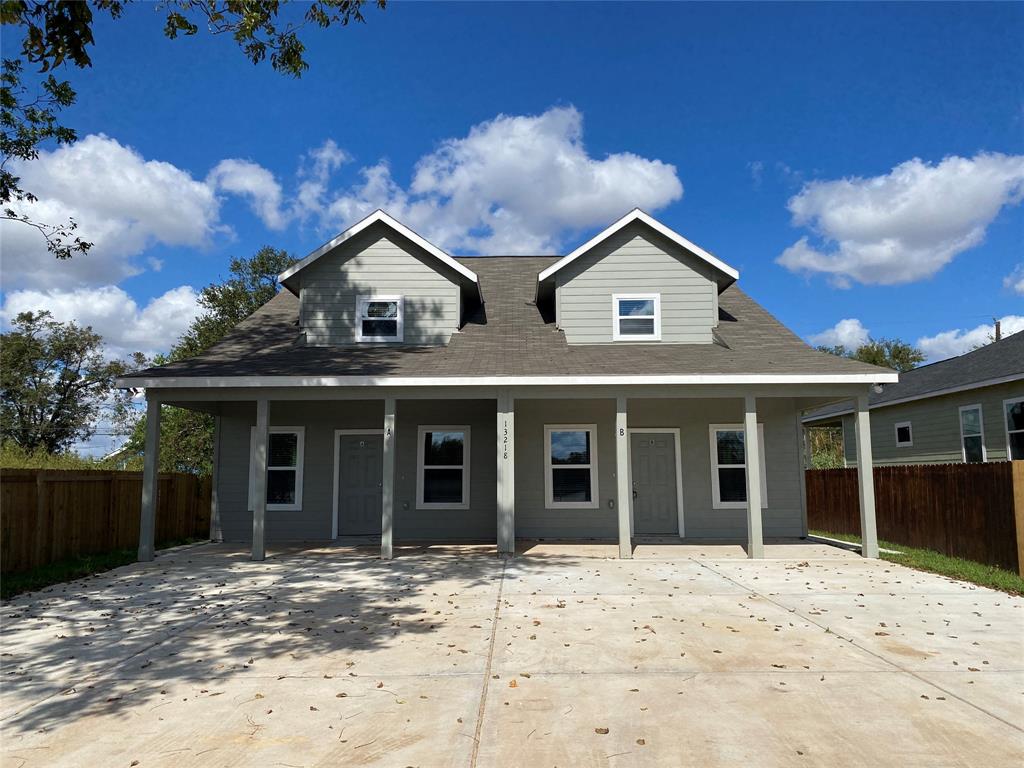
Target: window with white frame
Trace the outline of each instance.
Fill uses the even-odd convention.
[[[613,340],[661,340],[660,294],[614,294],[613,299]]]
[[[980,404],[959,407],[959,415],[963,462],[968,463],[978,463],[986,461],[986,450],[984,445],[982,408]]]
[[[418,430],[417,509],[469,509],[470,472],[470,426],[420,426]]]
[[[596,425],[545,425],[545,491],[547,508],[595,508],[599,507],[597,463]]]
[[[356,337],[357,342],[399,342],[403,340],[404,332],[404,300],[402,296],[394,295],[390,296],[361,296],[357,298]]]
[[[1017,398],[1004,401],[1004,411],[1007,441],[1007,458],[1011,460],[1024,460],[1024,398]]]
[[[710,426],[710,442],[712,473],[712,495],[713,507],[717,509],[747,508],[745,431],[743,424],[718,424]],[[763,424],[757,424],[758,433],[761,501],[762,508],[768,507]]]
[[[268,431],[266,493],[266,510],[299,510],[302,506],[302,488],[304,449],[304,427],[270,427]],[[255,497],[255,427],[251,428],[248,501],[250,510],[254,505]]]
[[[913,444],[912,423],[908,421],[904,422],[899,422],[894,425],[895,443],[896,447],[911,447]]]

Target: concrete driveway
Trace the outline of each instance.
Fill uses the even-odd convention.
[[[242,551],[211,544],[161,555],[154,563],[129,567],[5,603],[2,612],[2,753],[4,766],[557,766],[1020,766],[1024,752],[1024,600],[860,557],[827,546],[769,545],[769,561],[746,561],[738,547],[640,546],[632,562],[605,558],[614,551],[600,546],[536,546],[508,562],[473,548],[401,551],[396,561],[380,562],[370,552],[340,547],[284,551],[262,563],[250,563]]]

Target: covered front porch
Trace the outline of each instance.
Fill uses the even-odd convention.
[[[216,421],[212,539],[247,543],[253,560],[265,559],[268,542],[350,540],[355,536],[379,545],[380,558],[391,559],[400,544],[490,542],[500,555],[513,555],[524,541],[581,541],[604,547],[611,543],[620,558],[633,558],[637,547],[663,542],[740,544],[746,557],[765,558],[766,541],[806,536],[801,411],[848,397],[857,401],[857,448],[861,466],[871,466],[868,418],[866,385],[773,382],[748,384],[527,386],[510,381],[509,386],[434,386],[154,387],[147,390],[147,431],[139,560],[152,560],[161,404],[210,412]],[[860,495],[865,557],[877,557],[872,483],[861,476]]]

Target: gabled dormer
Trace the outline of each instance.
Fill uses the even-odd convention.
[[[718,320],[718,295],[738,279],[739,272],[637,208],[538,275],[537,306],[553,309],[556,322],[569,344],[670,343],[711,343]]]
[[[284,287],[300,298],[299,324],[309,345],[444,345],[461,326],[466,313],[481,300],[477,274],[379,209],[310,254],[278,277]]]

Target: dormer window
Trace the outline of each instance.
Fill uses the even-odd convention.
[[[357,301],[356,342],[401,342],[403,338],[404,313],[402,296],[359,296]]]
[[[660,294],[616,294],[612,296],[613,312],[613,340],[653,341],[661,339]]]

